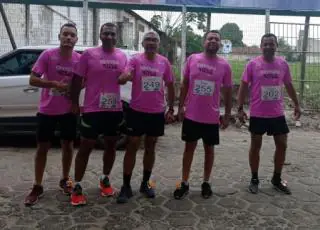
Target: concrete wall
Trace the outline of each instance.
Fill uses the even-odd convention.
[[[29,45],[54,44],[58,44],[58,34],[61,26],[68,21],[67,19],[62,17],[45,6],[35,5],[30,5],[30,19],[29,24],[30,28],[29,37]],[[121,36],[122,44],[128,48],[142,51],[141,41],[144,33],[152,30],[146,23],[121,10],[105,9],[98,9],[97,18],[97,28],[99,28],[103,23],[110,22],[116,23],[121,26],[122,30]],[[25,5],[19,4],[4,4],[5,11],[7,15],[17,46],[23,46],[28,44],[26,37],[26,9]],[[68,7],[50,6],[53,10],[57,11],[70,19],[77,24],[79,41],[78,40],[78,45],[83,45],[83,12],[82,8]],[[11,44],[2,18],[0,21],[0,54],[12,50]],[[89,8],[88,21],[87,45],[94,45],[93,40],[99,38],[93,38],[93,10]]]

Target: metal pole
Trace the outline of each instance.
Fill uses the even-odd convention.
[[[301,78],[300,85],[300,101],[301,105],[303,102],[304,92],[305,70],[306,72],[306,60],[308,48],[308,42],[309,30],[310,16],[306,16],[305,21],[304,32],[302,48],[301,67],[301,72],[300,74]]]
[[[183,80],[183,73],[184,65],[186,57],[186,33],[187,29],[186,16],[187,10],[185,5],[183,5],[182,10],[182,24],[181,41],[181,74],[181,83]]]
[[[270,10],[266,10],[265,13],[265,33],[270,33]]]
[[[26,25],[25,30],[25,42],[26,46],[30,45],[30,6],[29,4],[25,4],[25,21]]]
[[[207,24],[206,31],[209,32],[211,28],[211,12],[209,13],[207,13]]]
[[[92,35],[93,41],[93,45],[96,46],[99,44],[99,26],[100,22],[99,17],[100,19],[99,15],[99,11],[100,13],[99,9],[94,8],[93,11],[93,21],[92,25],[93,31]]]
[[[83,0],[83,45],[87,45],[87,41],[88,29],[88,0]]]
[[[6,15],[4,8],[2,3],[0,3],[0,12],[2,16],[7,32],[13,49],[17,49],[17,45],[16,45],[12,31]]]

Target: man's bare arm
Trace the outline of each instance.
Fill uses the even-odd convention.
[[[45,79],[42,79],[41,76],[33,72],[30,74],[29,83],[32,87],[33,86],[41,88],[57,88],[58,86],[58,82],[54,81],[49,81]]]
[[[248,88],[248,83],[247,83],[243,81],[241,81],[240,86],[238,91],[238,95],[237,99],[238,103],[238,110],[242,110],[243,108],[249,87]]]
[[[225,109],[225,115],[231,115],[232,103],[232,86],[228,87],[223,87],[222,89],[224,97]]]
[[[296,107],[299,106],[299,103],[295,88],[294,87],[292,84],[293,83],[289,83],[285,85],[287,92],[289,96],[293,102]]]
[[[179,108],[180,108],[184,107],[185,101],[188,91],[189,84],[189,80],[185,77],[183,80],[183,81],[181,85],[179,100]]]
[[[174,84],[175,83],[171,82],[167,84],[168,92],[168,102],[169,110],[173,110],[174,103],[175,97],[175,93]]]
[[[71,95],[71,100],[73,105],[79,105],[79,97],[81,90],[83,87],[83,78],[75,74],[74,75],[72,79],[70,97]]]

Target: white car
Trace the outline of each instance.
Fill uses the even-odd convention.
[[[34,134],[36,130],[36,112],[37,114],[41,89],[29,85],[29,78],[32,67],[41,53],[48,48],[53,48],[57,46],[46,45],[44,46],[34,46],[22,47],[5,54],[0,57],[0,134]],[[124,105],[127,106],[131,98],[131,81],[126,84],[121,86],[121,99]],[[136,51],[122,49],[128,58],[138,52]],[[76,46],[74,51],[81,53],[89,47]],[[80,104],[83,99],[84,91],[82,91],[80,97]]]

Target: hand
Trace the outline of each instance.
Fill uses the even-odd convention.
[[[228,114],[223,115],[225,116],[220,117],[220,126],[222,129],[226,129],[229,125],[230,119],[230,115]]]
[[[60,92],[65,92],[69,91],[69,84],[64,83],[56,81],[53,81],[53,85],[52,89],[53,88]]]
[[[175,120],[174,114],[174,110],[170,109],[169,109],[165,115],[165,119],[168,124],[173,123]]]
[[[178,112],[178,119],[180,122],[183,121],[185,114],[185,108],[183,107],[179,107]]]
[[[237,114],[238,118],[242,124],[244,124],[248,118],[246,113],[242,110],[242,109],[238,111],[238,116]]]
[[[296,121],[299,120],[300,117],[302,112],[301,113],[301,109],[299,105],[296,105],[294,108],[294,118]]]
[[[118,84],[122,84],[121,85],[125,84],[129,81],[131,80],[131,73],[124,73],[120,75],[118,79]]]
[[[77,115],[81,112],[80,111],[79,105],[73,104],[72,103],[71,111],[73,114]]]

